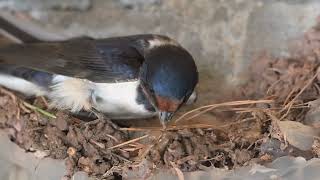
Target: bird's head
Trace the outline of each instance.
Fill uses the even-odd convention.
[[[144,54],[145,61],[142,67],[140,76],[141,84],[143,91],[151,103],[157,111],[162,124],[165,124],[170,121],[175,112],[185,103],[186,103],[190,96],[193,92],[198,82],[198,73],[196,65],[192,56],[181,46],[165,39],[162,42],[157,39],[153,41],[149,41],[149,50]]]

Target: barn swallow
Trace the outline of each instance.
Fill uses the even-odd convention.
[[[181,107],[188,102],[192,102],[196,98],[195,88],[198,82],[198,72],[194,59],[190,53],[177,42],[167,36],[150,34],[145,34],[97,39],[86,37],[74,38],[62,41],[44,41],[27,34],[1,17],[0,24],[2,30],[20,39],[20,43],[11,44],[0,48],[0,85],[30,96],[47,96],[55,108],[66,109],[76,113],[83,110],[88,111],[94,109],[105,114],[112,119],[146,118],[158,115],[162,124],[166,124]]]

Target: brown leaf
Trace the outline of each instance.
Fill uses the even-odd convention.
[[[285,138],[289,143],[290,144],[302,150],[306,151],[311,149],[314,141],[314,138],[318,137],[319,133],[319,130],[302,124],[303,123],[292,121],[277,121],[281,131],[283,134]]]

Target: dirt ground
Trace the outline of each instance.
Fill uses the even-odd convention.
[[[320,76],[320,24],[309,31],[292,46],[292,56],[287,58],[278,58],[262,53],[251,66],[249,82],[235,91],[234,96],[235,101],[201,107],[179,117],[165,129],[156,124],[150,127],[134,125],[123,127],[114,126],[104,119],[99,119],[87,122],[74,117],[65,112],[56,111],[48,108],[48,102],[43,98],[25,99],[20,95],[5,89],[0,89],[0,127],[6,129],[10,132],[10,138],[22,148],[29,152],[34,152],[37,157],[48,157],[65,160],[68,170],[65,178],[70,178],[73,173],[80,170],[100,179],[126,178],[130,177],[143,178],[149,177],[158,168],[169,168],[174,173],[199,170],[204,170],[211,167],[230,169],[255,163],[265,163],[284,155],[302,156],[308,159],[320,156],[319,134],[317,130],[320,124],[316,116],[319,112]]]
[[[161,126],[155,127],[133,127],[117,129],[104,120],[97,120],[85,122],[71,116],[66,113],[51,111],[51,114],[40,112],[39,108],[46,109],[46,104],[44,98],[38,98],[34,100],[23,100],[8,90],[1,89],[0,100],[1,121],[0,126],[9,130],[11,139],[21,147],[25,149],[29,152],[33,152],[40,157],[50,157],[58,159],[64,159],[68,168],[68,173],[65,177],[70,177],[76,171],[81,170],[99,178],[103,177],[112,179],[116,176],[141,176],[146,177],[150,175],[153,170],[160,168],[169,168],[176,167],[182,171],[192,171],[212,166],[217,167],[231,169],[234,167],[246,164],[253,158],[258,157],[259,151],[256,146],[251,144],[261,135],[248,135],[248,130],[256,129],[255,125],[235,126],[231,128],[237,130],[236,134],[231,134],[222,129],[210,128],[189,128],[193,124],[182,125],[182,127],[176,126],[169,126],[167,130],[161,130]],[[141,163],[148,165],[142,169],[136,170],[140,167]],[[151,163],[145,163],[144,159]]]

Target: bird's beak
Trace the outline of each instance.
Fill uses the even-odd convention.
[[[168,122],[172,119],[174,113],[165,111],[160,111],[159,114],[159,118],[163,126],[165,126],[167,123]]]

